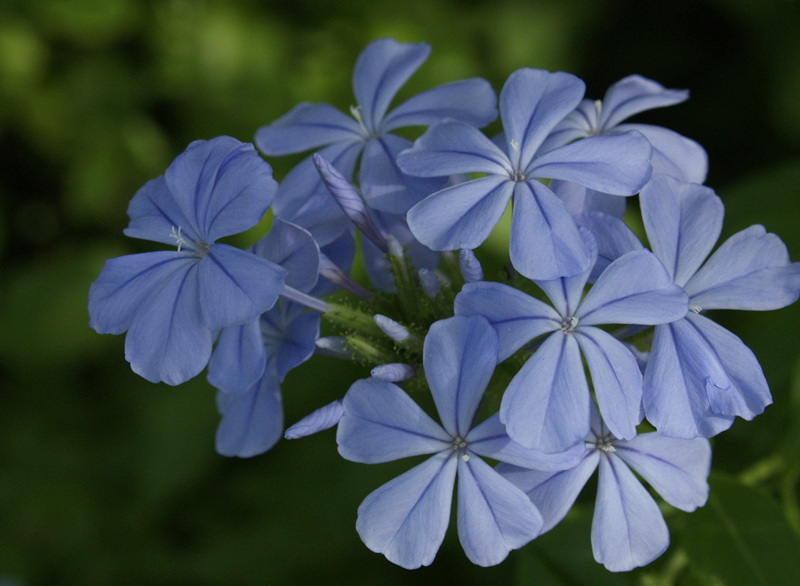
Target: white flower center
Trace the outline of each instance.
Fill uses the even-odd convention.
[[[616,451],[616,448],[612,444],[612,438],[608,437],[603,438],[599,438],[595,444],[596,448],[606,453],[612,453]]]
[[[572,333],[577,326],[579,321],[577,317],[565,317],[562,321],[561,325],[561,329],[565,334]]]
[[[182,228],[183,227],[179,226],[177,232],[176,231],[173,225],[169,237],[175,238],[177,247],[177,251],[180,252],[182,246],[187,244],[186,240],[183,238],[181,232]]]

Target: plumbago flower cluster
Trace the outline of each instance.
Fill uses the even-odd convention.
[[[488,81],[471,79],[435,87],[389,110],[397,91],[428,57],[430,46],[381,39],[364,48],[354,68],[352,117],[328,105],[304,103],[255,133],[255,146],[268,157],[319,149],[291,171],[279,186],[253,146],[226,136],[192,143],[161,176],[144,185],[130,201],[127,235],[170,245],[172,249],[109,259],[89,292],[90,325],[100,333],[126,333],[125,355],[135,372],[150,381],[179,385],[207,368],[221,415],[215,446],[222,455],[250,457],[270,449],[282,435],[295,439],[336,425],[339,453],[350,461],[372,464],[425,454],[429,458],[368,495],[359,508],[356,529],[367,547],[406,569],[431,564],[448,528],[456,476],[458,536],[469,560],[483,566],[494,565],[562,520],[597,467],[599,478],[591,538],[595,559],[614,572],[648,564],[667,549],[670,537],[658,505],[634,472],[671,505],[687,512],[706,504],[711,457],[709,438],[729,428],[737,416],[750,420],[772,403],[769,388],[755,356],[739,338],[704,315],[711,309],[769,310],[792,304],[800,294],[800,263],[791,263],[784,243],[758,225],[733,235],[712,253],[722,228],[724,205],[711,188],[704,186],[708,158],[699,144],[668,129],[624,121],[641,111],[683,102],[689,95],[634,74],[612,85],[600,101],[584,99],[585,83],[569,73],[524,69],[511,73],[497,99]],[[340,398],[284,430],[281,384],[286,374],[317,353],[373,365],[372,377],[355,382]],[[510,268],[503,282],[486,281],[473,251],[484,242],[511,201]],[[270,233],[246,251],[215,241],[255,226],[271,205],[274,217]],[[626,197],[638,195],[650,251],[623,221]],[[349,278],[357,230],[371,290]],[[414,144],[391,131],[409,126],[427,128]],[[491,139],[478,130],[498,117],[504,132]],[[320,337],[321,316],[335,335]]]

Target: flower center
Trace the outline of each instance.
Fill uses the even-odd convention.
[[[690,304],[689,307],[689,311],[691,311],[696,314],[700,314],[702,312],[702,308],[699,306],[694,304]]]
[[[177,247],[177,251],[180,252],[182,246],[187,244],[186,240],[183,237],[181,233],[182,228],[183,227],[179,226],[177,232],[176,231],[174,226],[172,226],[171,231],[169,237],[175,238]]]
[[[616,451],[616,448],[612,444],[612,437],[605,437],[597,440],[595,444],[596,448],[606,453],[612,453]]]
[[[456,437],[453,441],[453,447],[454,451],[458,452],[463,461],[467,462],[470,458],[466,452],[467,442],[460,437]]]
[[[566,317],[562,320],[561,325],[561,331],[565,333],[565,334],[572,333],[577,326],[579,321],[577,317]]]

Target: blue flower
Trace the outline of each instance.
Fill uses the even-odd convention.
[[[780,308],[795,302],[800,294],[800,262],[791,263],[786,246],[776,235],[767,233],[763,226],[754,225],[730,237],[706,260],[720,235],[724,213],[723,201],[709,188],[693,184],[685,184],[665,175],[656,175],[640,196],[643,219],[652,250],[664,264],[672,281],[688,293],[690,311],[684,320],[656,327],[652,349],[644,380],[644,405],[647,417],[662,434],[681,438],[710,437],[730,427],[736,415],[748,420],[761,413],[773,401],[763,372],[754,354],[738,337],[700,314],[706,310],[720,309],[770,310]]]
[[[668,174],[685,182],[704,183],[708,169],[708,158],[706,152],[698,143],[666,128],[645,124],[621,124],[623,120],[643,111],[680,103],[689,98],[688,90],[667,89],[656,82],[638,75],[631,75],[610,86],[602,101],[582,100],[578,107],[556,126],[542,145],[540,151],[545,152],[581,138],[611,133],[621,133],[633,130],[640,132],[647,138],[653,149],[651,163],[654,173]],[[564,201],[568,211],[574,215],[593,210],[610,214],[622,218],[626,208],[625,199],[596,191],[569,181],[555,180],[550,184],[551,189]]]
[[[651,324],[671,322],[682,318],[687,312],[687,295],[673,283],[659,260],[650,251],[640,250],[624,255],[608,266],[585,297],[581,297],[592,266],[577,277],[537,282],[554,304],[554,308],[512,287],[493,282],[474,282],[466,284],[455,300],[455,315],[482,315],[489,320],[499,338],[499,361],[505,360],[529,341],[543,334],[550,333],[510,383],[502,399],[500,417],[511,438],[525,447],[550,452],[560,452],[583,440],[589,431],[591,397],[581,356],[586,359],[601,413],[616,437],[627,439],[634,437],[641,419],[642,375],[634,356],[619,340],[595,326],[606,324]],[[595,240],[587,229],[581,228],[594,260],[598,254]]]
[[[153,382],[163,381],[174,386],[198,375],[210,358],[213,332],[226,327],[247,322],[273,306],[284,285],[285,270],[260,257],[224,244],[215,244],[216,239],[244,231],[258,223],[272,201],[278,184],[272,179],[270,166],[259,157],[252,146],[229,137],[219,137],[208,141],[195,141],[169,166],[164,175],[150,181],[136,193],[128,208],[130,220],[125,235],[178,246],[177,250],[129,255],[108,260],[89,292],[90,326],[100,333],[118,334],[127,331],[125,354],[134,372]]]
[[[684,511],[691,512],[706,503],[709,491],[707,480],[711,463],[711,449],[708,440],[698,438],[691,440],[666,437],[655,433],[641,434],[627,441],[616,439],[600,419],[596,409],[592,409],[591,429],[585,442],[585,451],[578,465],[563,471],[537,471],[501,463],[495,470],[526,493],[543,516],[543,533],[550,530],[564,518],[595,469],[600,468],[597,496],[591,534],[594,558],[612,572],[627,571],[647,564],[661,555],[669,546],[669,532],[658,505],[630,470],[629,466],[645,480],[671,505]]]
[[[388,37],[372,42],[359,55],[353,74],[353,88],[358,106],[351,108],[352,118],[327,104],[302,103],[282,117],[257,131],[255,141],[260,150],[268,155],[286,155],[326,146],[319,152],[350,181],[360,156],[360,186],[369,207],[394,214],[405,214],[409,208],[441,185],[445,178],[421,179],[402,174],[394,161],[398,153],[412,145],[409,141],[392,133],[396,129],[408,126],[428,126],[448,117],[482,127],[496,118],[495,94],[488,82],[475,78],[447,84],[419,94],[387,113],[390,104],[397,92],[428,57],[431,47],[424,43],[400,43]],[[294,168],[282,182],[274,207],[277,215],[309,229],[321,245],[327,244],[347,228],[347,219],[329,195],[314,170],[311,159],[307,158]]]
[[[442,425],[437,424],[401,389],[394,384],[373,378],[357,381],[346,394],[337,433],[340,454],[348,460],[365,463],[379,463],[422,454],[433,454],[430,458],[369,494],[359,507],[356,528],[367,547],[404,568],[412,569],[432,562],[443,540],[449,521],[454,480],[458,472],[458,535],[468,558],[478,565],[489,566],[501,562],[511,550],[521,547],[539,534],[542,523],[539,513],[525,494],[500,476],[478,456],[483,456],[518,465],[550,470],[564,469],[574,465],[583,451],[583,445],[563,454],[549,455],[523,448],[508,438],[496,414],[473,428],[472,423],[484,392],[496,365],[498,345],[495,333],[483,317],[451,317],[433,324],[424,342],[424,368]]]
[[[217,396],[218,407],[223,417],[216,433],[216,449],[221,455],[247,457],[262,453],[272,447],[283,434],[283,412],[280,385],[288,371],[310,358],[314,351],[319,334],[320,315],[298,304],[281,299],[273,308],[248,323],[222,330],[209,364],[208,381],[220,391]],[[318,279],[320,250],[310,233],[299,227],[275,218],[270,232],[251,249],[253,253],[282,267],[287,271],[286,285],[305,293],[318,294]]]
[[[433,250],[474,249],[485,240],[504,212],[510,198],[514,198],[510,243],[510,257],[515,268],[528,278],[545,280],[581,274],[590,263],[590,256],[564,203],[537,178],[565,179],[603,192],[629,196],[637,193],[649,178],[651,146],[639,132],[590,137],[541,155],[537,152],[550,131],[577,106],[584,93],[584,83],[576,77],[563,72],[553,73],[532,69],[521,69],[510,75],[500,95],[500,107],[508,149],[503,150],[473,127],[458,121],[445,121],[431,128],[408,150],[398,155],[398,164],[405,173],[425,177],[481,172],[487,176],[437,191],[408,211],[408,224],[418,240]]]

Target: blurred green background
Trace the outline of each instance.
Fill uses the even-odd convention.
[[[100,336],[87,327],[87,290],[107,257],[152,249],[122,236],[127,202],[139,186],[160,173],[191,140],[226,134],[245,140],[300,101],[326,101],[346,111],[353,101],[349,78],[357,54],[370,41],[383,36],[432,44],[432,56],[401,92],[400,99],[442,83],[476,75],[489,79],[498,91],[511,71],[526,66],[569,71],[587,80],[587,97],[600,98],[609,84],[633,72],[693,93],[688,103],[640,115],[635,120],[667,126],[702,143],[710,155],[709,183],[728,207],[723,237],[758,222],[785,239],[794,260],[800,260],[800,31],[800,6],[789,0],[620,1],[407,0],[391,6],[373,1],[3,0],[0,11],[0,577],[25,585],[144,584],[148,585],[379,584],[445,583],[543,585],[800,584],[800,515],[796,492],[800,469],[800,307],[755,314],[719,312],[713,317],[739,335],[760,358],[776,403],[752,423],[740,421],[716,440],[711,504],[693,515],[667,510],[674,545],[655,565],[628,574],[612,575],[591,560],[589,527],[593,494],[587,489],[580,508],[563,525],[490,570],[470,566],[459,547],[453,524],[433,566],[409,573],[363,547],[354,529],[357,506],[368,493],[409,466],[407,462],[366,467],[339,459],[332,431],[279,445],[268,454],[249,460],[221,458],[212,449],[217,419],[212,390],[202,376],[178,388],[149,384],[132,373],[123,356],[123,337]],[[284,391],[288,424],[338,396],[363,373],[331,359],[317,358],[288,375]],[[279,180],[300,157],[269,160]],[[488,249],[481,258],[498,266],[505,261]]]

